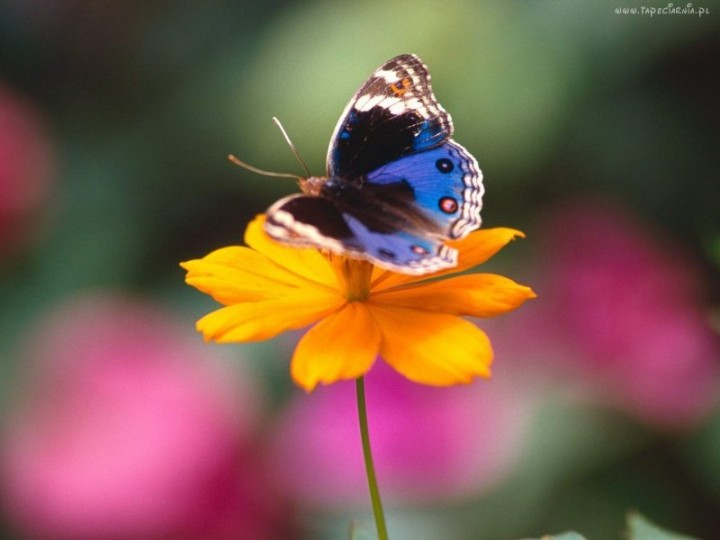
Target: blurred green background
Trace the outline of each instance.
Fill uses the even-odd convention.
[[[546,221],[568,200],[610,200],[648,230],[664,260],[682,259],[695,270],[686,279],[700,290],[692,305],[709,329],[718,327],[720,248],[720,162],[718,158],[720,114],[720,5],[709,1],[692,3],[710,13],[623,14],[622,8],[640,9],[638,2],[497,1],[298,2],[158,1],[0,0],[0,110],[30,111],[29,162],[45,164],[27,181],[27,168],[3,165],[0,267],[0,404],[10,419],[34,380],[27,360],[39,321],[70,299],[96,291],[139,299],[177,318],[195,341],[193,322],[215,305],[185,284],[178,262],[202,256],[216,247],[241,243],[246,222],[296,187],[291,182],[254,175],[227,162],[228,152],[267,170],[298,173],[300,169],[270,118],[279,117],[314,174],[322,174],[329,137],[344,105],[371,71],[394,55],[413,51],[430,67],[436,96],[455,119],[455,138],[477,157],[486,178],[484,225],[518,227],[529,237],[503,257],[502,272],[537,288],[544,303],[542,286],[549,278],[540,238]],[[663,525],[703,538],[720,538],[720,409],[714,401],[691,419],[666,426],[639,419],[620,407],[542,401],[519,460],[506,482],[482,494],[398,506],[389,516],[393,538],[432,538],[435,530],[448,537],[508,539],[574,529],[594,539],[619,538],[626,510],[638,509]],[[293,340],[227,348],[230,364],[237,355],[265,388],[263,422],[270,426],[295,393],[286,371]],[[292,532],[257,534],[256,538],[341,538],[347,515],[291,500]],[[61,533],[27,533],[10,510],[3,513],[7,538],[62,538]],[[6,157],[26,151],[6,126],[0,126]],[[197,532],[109,538],[217,538]],[[717,346],[703,356],[711,379],[719,361]],[[24,204],[9,203],[32,182],[39,184]],[[528,359],[516,361],[520,372],[540,354],[528,341]],[[564,388],[563,376],[552,370],[550,389]],[[323,537],[311,523],[328,522]],[[582,218],[567,227],[582,229]],[[657,9],[673,4],[648,2]],[[634,332],[646,332],[641,320]]]

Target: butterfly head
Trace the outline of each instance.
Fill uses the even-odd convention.
[[[327,177],[310,176],[306,178],[298,177],[298,184],[302,192],[307,195],[314,196],[319,196],[321,193],[323,185],[327,182]]]

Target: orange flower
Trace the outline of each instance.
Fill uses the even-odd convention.
[[[521,232],[506,228],[480,229],[462,240],[447,243],[460,250],[458,267],[420,276],[403,274],[381,269],[368,262],[326,253],[314,248],[299,248],[282,245],[269,238],[263,230],[264,216],[258,216],[247,228],[245,238],[248,247],[235,246],[218,249],[201,259],[180,263],[187,272],[186,282],[209,295],[225,306],[201,318],[196,326],[206,339],[224,343],[266,340],[285,331],[312,326],[299,341],[292,358],[291,373],[296,383],[310,392],[318,383],[327,384],[364,375],[372,366],[379,354],[387,363],[410,380],[428,385],[445,386],[469,382],[476,376],[489,377],[493,354],[489,340],[484,332],[460,316],[491,317],[511,311],[535,295],[531,289],[502,276],[493,274],[471,274],[435,279],[463,271],[486,261]]]

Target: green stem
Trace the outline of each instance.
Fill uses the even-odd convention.
[[[388,540],[386,525],[372,457],[368,426],[365,395],[364,378],[360,377],[356,379],[356,389],[359,421],[364,460],[369,489],[378,536],[378,540]]]

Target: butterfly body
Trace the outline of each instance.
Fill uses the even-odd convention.
[[[447,239],[461,238],[479,227],[483,192],[482,175],[474,157],[451,138],[453,127],[450,117],[439,104],[432,93],[428,71],[415,55],[400,55],[378,68],[358,91],[345,109],[331,139],[327,159],[327,176],[303,179],[300,183],[303,193],[283,198],[268,209],[265,229],[271,237],[289,244],[318,247],[351,257],[366,259],[379,266],[403,273],[424,274],[457,265],[457,252],[443,243]]]

